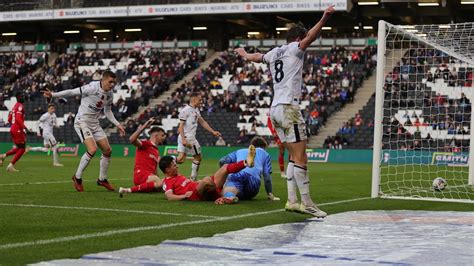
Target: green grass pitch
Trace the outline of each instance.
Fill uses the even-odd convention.
[[[205,237],[220,233],[252,227],[260,227],[272,224],[304,221],[308,216],[282,211],[286,198],[286,181],[280,177],[277,162],[273,165],[275,173],[273,178],[274,194],[282,198],[281,202],[271,202],[266,199],[263,184],[260,193],[254,200],[241,202],[235,205],[217,206],[212,202],[167,202],[161,193],[125,195],[121,200],[116,193],[110,192],[94,184],[98,174],[99,160],[95,157],[84,175],[85,193],[79,193],[74,190],[70,179],[76,168],[79,158],[61,158],[64,168],[52,168],[50,157],[28,154],[17,165],[20,173],[7,173],[4,168],[0,169],[0,264],[4,265],[29,263],[62,258],[78,258],[85,254],[128,248],[145,245],[155,245],[166,239],[178,240],[194,237]],[[394,209],[474,211],[474,204],[377,199],[370,199],[371,173],[371,164],[347,164],[313,163],[309,165],[313,198],[329,214],[357,210],[390,210]],[[109,173],[109,180],[115,187],[132,185],[133,158],[112,158]],[[217,168],[217,160],[206,160],[205,155],[200,171],[200,175],[212,174]],[[179,167],[180,171],[187,176],[190,172],[190,161]]]

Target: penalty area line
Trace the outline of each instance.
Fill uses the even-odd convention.
[[[8,249],[42,245],[67,242],[78,240],[89,239],[101,237],[114,236],[112,235],[131,233],[151,230],[155,230],[174,227],[208,223],[225,221],[243,218],[283,212],[283,209],[278,209],[276,210],[264,211],[224,217],[206,219],[184,222],[164,224],[160,225],[148,226],[124,229],[106,231],[102,232],[78,235],[74,236],[64,237],[49,239],[15,243],[0,245],[0,250],[4,250]],[[359,198],[325,203],[319,204],[319,206],[332,205],[362,200],[370,199],[368,196],[363,198]]]

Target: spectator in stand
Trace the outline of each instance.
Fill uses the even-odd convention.
[[[127,121],[125,130],[127,134],[133,134],[136,130],[138,127],[138,126],[135,122],[135,121],[131,119]]]
[[[0,110],[8,111],[8,109],[5,105],[4,102],[1,102],[0,105]]]
[[[166,140],[166,144],[170,145],[175,144],[177,144],[177,140],[178,136],[174,131],[168,131]]]
[[[239,134],[239,136],[236,142],[237,144],[241,144],[243,145],[247,144],[248,140],[249,140],[247,136],[247,135],[244,130],[241,130]]]
[[[215,146],[226,146],[226,142],[225,141],[222,137],[223,136],[219,137],[215,144]]]
[[[363,122],[363,120],[360,114],[358,113],[357,113],[354,120],[354,126],[358,127],[362,126]]]
[[[74,124],[75,116],[72,112],[69,112],[67,118],[66,122],[68,125],[72,125]]]

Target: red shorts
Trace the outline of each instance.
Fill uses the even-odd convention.
[[[147,182],[149,176],[151,176],[156,175],[156,174],[145,171],[136,170],[134,173],[134,183],[135,185],[139,185]]]
[[[277,136],[279,135],[275,135],[274,138],[275,142],[279,145],[283,144],[282,143],[279,137]]]
[[[26,142],[26,135],[23,130],[13,128],[12,127],[10,131],[12,139],[14,143],[14,144],[18,145],[21,144],[25,144]]]

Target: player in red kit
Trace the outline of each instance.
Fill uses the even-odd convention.
[[[256,152],[256,148],[252,145],[250,145],[248,155],[246,159],[235,163],[225,164],[212,176],[208,176],[198,181],[193,181],[179,174],[176,160],[171,156],[165,156],[160,159],[159,166],[165,177],[162,181],[162,186],[165,196],[169,200],[180,200],[201,201],[210,200],[215,201],[221,197],[222,188],[227,178],[227,174],[236,173],[247,167],[253,167]]]
[[[16,147],[8,151],[7,153],[0,155],[0,165],[2,165],[5,158],[11,155],[15,155],[12,160],[7,167],[7,171],[12,172],[19,172],[14,166],[16,163],[22,156],[25,152],[26,138],[26,131],[30,131],[26,127],[24,123],[25,119],[25,110],[23,104],[25,99],[23,93],[20,92],[16,94],[17,103],[14,106],[8,117],[8,121],[11,125],[10,131],[12,138],[13,142]]]
[[[287,178],[286,177],[284,166],[284,160],[285,148],[283,144],[279,138],[273,126],[271,121],[270,116],[268,116],[267,123],[267,125],[275,141],[278,145],[279,149],[279,165],[281,173],[281,177],[283,178]]]
[[[152,127],[149,131],[149,140],[140,140],[138,139],[145,129],[149,128],[155,121],[155,119],[151,118],[145,124],[141,126],[131,135],[129,139],[132,144],[137,147],[134,171],[134,187],[128,188],[119,187],[119,194],[122,198],[124,193],[149,192],[158,191],[161,186],[161,181],[157,174],[157,167],[159,160],[159,155],[158,146],[165,140],[166,136],[164,130],[159,127]]]

